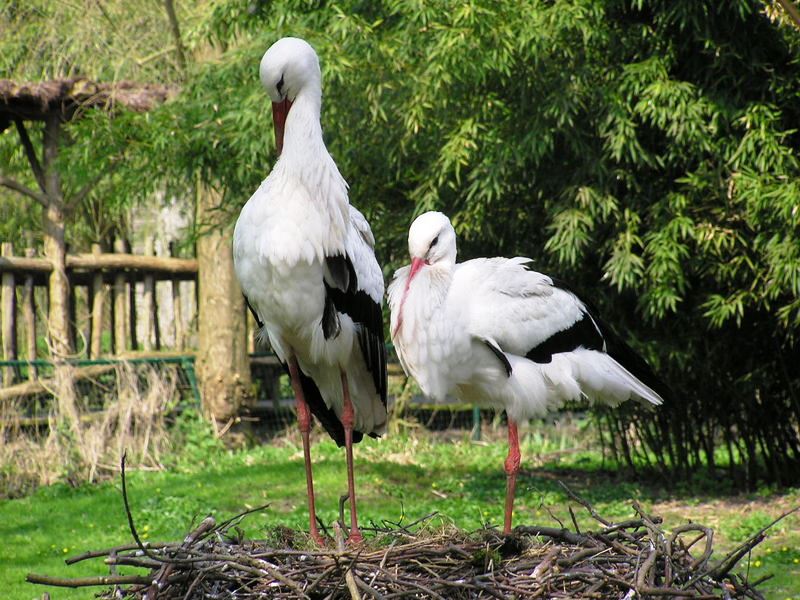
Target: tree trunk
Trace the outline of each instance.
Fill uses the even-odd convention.
[[[217,420],[226,420],[235,415],[246,398],[250,388],[250,376],[246,334],[246,316],[244,300],[234,272],[232,254],[232,230],[220,217],[220,211],[216,210],[220,201],[220,194],[215,190],[200,185],[197,196],[197,226],[202,232],[197,241],[199,301],[198,306],[198,338],[197,371],[205,414]]]
[[[60,179],[55,163],[58,153],[59,134],[61,125],[58,115],[50,114],[45,122],[43,168],[48,205],[44,215],[44,254],[53,266],[49,278],[48,335],[51,356],[55,364],[54,388],[59,410],[59,419],[65,422],[76,436],[80,436],[80,425],[78,420],[75,391],[72,376],[72,367],[64,361],[71,356],[73,351],[70,341],[69,305],[70,287],[66,272],[65,211]]]

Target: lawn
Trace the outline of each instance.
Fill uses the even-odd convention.
[[[783,511],[800,505],[800,490],[736,494],[713,482],[675,489],[652,483],[640,483],[603,468],[596,451],[582,449],[568,428],[533,424],[523,440],[523,472],[519,486],[515,523],[553,524],[553,516],[569,522],[567,498],[557,481],[561,480],[591,502],[603,516],[615,519],[631,516],[630,502],[635,498],[653,513],[663,515],[668,527],[691,519],[714,527],[717,537],[717,555],[754,532]],[[306,529],[307,518],[301,448],[298,436],[288,435],[275,442],[246,450],[196,449],[169,471],[130,472],[128,480],[132,511],[142,537],[151,541],[181,539],[194,522],[208,514],[224,518],[265,503],[270,508],[247,519],[243,526],[248,536],[258,537],[277,524]],[[436,434],[400,435],[381,440],[367,440],[356,448],[358,507],[362,522],[411,521],[436,510],[438,517],[467,530],[501,523],[505,480],[501,465],[507,450],[501,431],[484,436],[487,441],[471,442],[467,434]],[[93,598],[92,591],[37,587],[24,581],[27,572],[76,577],[106,574],[108,569],[101,563],[88,561],[67,567],[63,558],[131,541],[117,481],[73,488],[63,485],[42,488],[27,498],[0,501],[0,561],[3,598],[38,599],[47,588],[53,598]],[[793,515],[774,528],[766,541],[754,550],[747,566],[751,578],[774,574],[761,588],[769,599],[800,598],[800,517]],[[346,490],[344,455],[332,442],[323,439],[312,448],[319,517],[328,524],[338,516],[338,496]],[[575,506],[582,527],[591,523],[579,506]]]

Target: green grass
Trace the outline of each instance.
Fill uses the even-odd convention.
[[[222,519],[261,504],[270,503],[268,510],[249,517],[242,525],[249,537],[260,537],[277,524],[305,530],[308,524],[301,449],[294,436],[274,444],[236,452],[220,450],[215,443],[189,445],[183,460],[169,472],[131,472],[128,481],[132,509],[140,534],[149,541],[181,539],[193,523],[210,513]],[[690,519],[715,527],[717,555],[759,529],[781,511],[800,504],[800,491],[731,496],[715,491],[716,483],[704,481],[690,489],[669,490],[666,485],[638,483],[602,468],[597,452],[570,449],[574,438],[557,428],[542,436],[535,424],[523,442],[523,474],[519,483],[515,522],[552,524],[551,514],[569,523],[566,495],[557,483],[560,478],[591,502],[603,516],[613,519],[631,517],[630,501],[637,499],[672,526]],[[471,444],[467,433],[454,439],[400,436],[360,444],[356,451],[359,512],[362,523],[413,520],[435,510],[441,518],[467,530],[501,522],[505,480],[501,465],[507,451],[504,439]],[[0,584],[3,598],[38,599],[46,588],[25,583],[26,572],[72,577],[106,574],[108,569],[99,561],[88,561],[67,567],[64,557],[131,542],[118,481],[72,488],[64,485],[41,488],[30,497],[0,501]],[[749,566],[751,579],[772,572],[776,576],[762,587],[769,599],[800,598],[800,519],[796,515],[784,521],[752,555]],[[346,491],[344,453],[325,440],[312,448],[319,517],[328,524],[338,516],[338,496]],[[92,590],[49,589],[53,598],[93,598]],[[591,520],[579,506],[574,506],[582,527],[591,526]]]

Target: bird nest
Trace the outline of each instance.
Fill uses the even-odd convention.
[[[570,507],[572,526],[519,526],[507,537],[490,528],[470,533],[434,526],[431,515],[408,525],[387,522],[362,529],[368,536],[363,544],[346,548],[341,527],[337,522],[325,548],[317,548],[304,533],[277,527],[266,540],[246,540],[239,525],[244,518],[267,507],[250,510],[220,524],[208,516],[181,541],[142,544],[128,509],[129,524],[136,544],[87,553],[68,559],[67,564],[103,557],[112,574],[97,577],[66,579],[30,574],[29,582],[72,587],[103,586],[102,598],[170,599],[233,598],[327,599],[452,598],[476,599],[491,598],[660,598],[701,599],[764,598],[756,589],[758,581],[747,582],[732,570],[765,536],[767,527],[716,562],[713,558],[713,530],[693,522],[664,530],[660,517],[646,513],[638,503],[632,502],[632,518],[617,523],[606,520],[587,502],[564,486],[571,498],[589,511],[597,526],[591,531],[581,531]],[[118,575],[118,567],[139,567],[141,575]],[[123,475],[123,497],[128,507]]]

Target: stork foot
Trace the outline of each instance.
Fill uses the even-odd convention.
[[[364,539],[362,534],[361,534],[360,530],[354,530],[350,532],[350,533],[345,543],[349,546],[357,546],[363,543]]]
[[[310,532],[310,536],[314,543],[321,548],[324,548],[326,545],[325,541],[318,531],[316,532]]]

